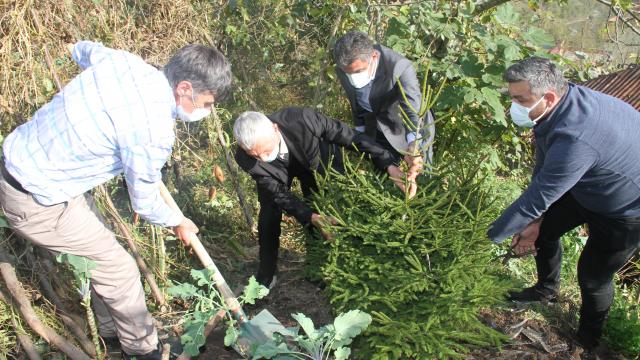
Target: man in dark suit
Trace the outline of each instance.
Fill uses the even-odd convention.
[[[350,31],[337,42],[334,49],[334,56],[337,66],[338,77],[351,105],[353,120],[357,131],[365,132],[393,154],[397,164],[403,157],[409,167],[408,176],[409,180],[414,180],[422,168],[424,161],[431,162],[432,154],[432,144],[435,133],[433,114],[429,111],[421,118],[419,114],[422,100],[420,85],[413,64],[402,55],[382,45],[374,45],[367,35],[358,31]],[[423,156],[413,156],[416,144]],[[404,123],[402,111],[407,115],[409,123]],[[410,191],[414,193],[417,189],[414,185]],[[404,92],[404,97],[400,89],[400,83]]]
[[[260,264],[256,279],[262,284],[269,287],[275,285],[282,213],[284,211],[296,218],[302,225],[312,224],[320,230],[327,239],[331,235],[323,229],[323,224],[331,223],[333,219],[324,219],[307,204],[292,193],[290,189],[293,178],[299,179],[304,197],[308,197],[316,186],[313,171],[323,173],[328,163],[339,172],[342,167],[342,156],[337,146],[354,148],[370,155],[376,167],[381,171],[385,171],[404,192],[403,172],[394,164],[394,156],[364,134],[353,130],[344,123],[330,118],[306,108],[285,108],[267,117],[260,112],[245,112],[236,119],[233,131],[239,147],[236,152],[235,158],[240,167],[251,175],[256,182],[260,207],[258,226],[260,252],[259,250]]]

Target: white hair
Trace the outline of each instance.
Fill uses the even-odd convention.
[[[269,137],[273,132],[273,125],[272,121],[260,112],[248,111],[239,115],[234,124],[233,132],[234,136],[240,147],[246,150],[250,150],[255,146],[258,141]]]

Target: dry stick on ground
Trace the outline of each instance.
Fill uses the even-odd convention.
[[[236,190],[243,213],[243,214],[251,232],[253,228],[253,220],[250,209],[249,209],[244,192],[240,184],[238,170],[233,159],[221,125],[221,120],[214,108],[213,114],[218,140],[224,151],[226,160],[226,164],[230,172],[233,184]]]
[[[16,336],[19,343],[22,347],[30,360],[41,360],[40,354],[37,351],[31,339],[27,334],[21,333],[20,326],[13,313],[12,312],[11,317],[12,324],[15,330]],[[5,296],[0,288],[0,301],[6,303],[10,308],[14,309],[14,305],[10,298]]]
[[[46,275],[47,271],[36,271],[37,263],[35,258],[31,252],[26,251],[27,261],[28,261],[37,274],[41,288],[49,301],[51,301],[55,308],[55,313],[62,321],[66,327],[75,337],[84,351],[92,357],[96,357],[96,349],[91,340],[87,337],[83,328],[67,314],[69,313],[54,291],[50,282]]]
[[[44,273],[41,279],[46,280],[46,283],[41,283],[47,299],[52,302],[54,306],[64,309],[64,306],[57,292],[63,292],[63,289],[54,289],[53,283],[60,284],[62,283],[55,271],[55,267],[50,258],[50,255],[46,249],[39,249],[42,251],[37,255],[40,259],[40,265],[43,266]],[[81,329],[85,329],[85,319],[76,313],[70,312],[65,312],[65,314],[71,318]]]
[[[51,328],[40,321],[32,307],[25,292],[16,276],[15,270],[8,260],[8,256],[0,248],[0,273],[21,314],[31,329],[43,338],[49,343],[60,350],[72,360],[90,360],[89,356],[58,334]]]
[[[102,185],[98,187],[98,192],[104,197],[106,204],[106,210],[108,211],[115,221],[117,226],[124,237],[139,268],[146,280],[150,288],[152,294],[158,305],[162,306],[166,304],[166,301],[155,280],[153,273],[147,268],[146,264],[139,253],[131,232],[120,215],[115,207],[111,198],[105,188]]]
[[[130,249],[137,263],[147,282],[156,301],[160,306],[165,305],[166,302],[164,296],[161,291],[160,291],[153,275],[148,269],[144,261],[139,254],[131,233],[115,208],[110,196],[104,187],[104,185],[100,185],[98,189],[104,197],[107,203],[109,212],[112,214],[122,234],[125,238]],[[45,59],[59,91],[62,91],[62,85],[57,75],[51,58],[46,45],[44,45]],[[33,9],[31,9],[31,13],[39,33],[42,32],[42,27],[37,12]]]

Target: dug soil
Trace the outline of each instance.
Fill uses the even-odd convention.
[[[481,314],[486,324],[514,338],[513,342],[504,345],[501,349],[477,349],[466,355],[465,360],[480,359],[504,360],[509,359],[528,360],[593,359],[610,360],[623,359],[625,358],[602,347],[595,352],[589,352],[576,345],[572,337],[572,330],[568,324],[555,326],[548,323],[546,319],[529,310],[528,306],[515,304],[507,308]],[[250,318],[265,308],[269,311],[286,326],[296,326],[290,314],[302,312],[311,318],[317,326],[326,324],[332,321],[333,317],[328,299],[319,286],[303,278],[304,255],[298,255],[285,249],[284,254],[281,258],[277,285],[268,296],[257,304],[246,308]],[[231,349],[223,346],[224,330],[219,326],[208,338],[206,345],[198,359],[236,360],[243,359]],[[542,305],[559,309],[562,305],[562,298],[559,304]],[[245,277],[252,275],[248,270]],[[252,269],[252,263],[246,270]]]

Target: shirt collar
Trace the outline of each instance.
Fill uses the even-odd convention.
[[[280,139],[279,152],[278,157],[282,159],[283,158],[284,158],[287,153],[288,155],[288,148],[281,133],[279,132]]]
[[[158,70],[162,75],[162,77],[166,82],[167,88],[169,91],[168,93],[171,100],[171,109],[172,113],[171,115],[173,119],[177,119],[177,106],[173,92],[173,88],[171,86],[162,69]]]
[[[567,98],[571,96],[573,89],[576,86],[572,83],[569,83],[566,93],[562,97],[560,101],[546,118],[536,126],[534,128],[534,132],[537,137],[542,137],[546,135],[555,124],[557,119],[563,111],[565,107],[567,102]]]

